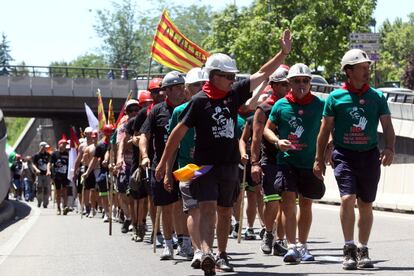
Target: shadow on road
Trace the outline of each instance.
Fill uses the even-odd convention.
[[[14,205],[15,211],[15,216],[8,221],[3,223],[4,224],[0,225],[0,232],[2,231],[11,225],[12,225],[22,219],[26,218],[30,213],[32,209],[31,208],[29,205],[23,202],[11,200],[9,202]]]

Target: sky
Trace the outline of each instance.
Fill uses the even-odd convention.
[[[71,61],[84,54],[98,52],[102,42],[97,36],[93,27],[96,21],[96,9],[112,9],[112,0],[8,0],[1,3],[0,34],[5,33],[11,49],[11,55],[14,60],[10,64],[19,64],[23,61],[28,65],[46,66],[55,61]],[[408,20],[407,16],[410,12],[414,12],[414,0],[378,0],[374,16],[377,22],[377,29],[386,18],[392,22],[396,17],[401,17],[404,21]],[[218,1],[204,0],[175,0],[175,3],[186,5],[201,3],[207,5],[212,5],[214,10],[223,9],[226,5],[235,3],[240,7],[248,6],[254,1],[250,0],[222,0]],[[138,0],[140,5],[150,6],[151,0]]]

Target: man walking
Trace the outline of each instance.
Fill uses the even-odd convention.
[[[47,208],[49,202],[50,184],[51,179],[50,164],[49,166],[50,160],[50,155],[47,151],[49,145],[45,142],[41,142],[39,145],[39,152],[33,156],[33,168],[36,174],[36,188],[37,192],[36,195],[38,203],[37,204],[39,208],[43,202],[43,208]]]
[[[51,158],[51,171],[53,172],[52,176],[56,191],[57,211],[57,215],[61,215],[62,211],[61,210],[61,199],[63,196],[63,215],[67,215],[69,209],[67,205],[68,201],[67,191],[67,187],[70,181],[67,179],[69,155],[67,149],[66,150],[67,140],[63,138],[58,141],[58,150],[53,152]]]
[[[345,241],[344,252],[343,269],[352,270],[359,268],[372,268],[373,264],[369,256],[367,246],[373,222],[372,204],[375,199],[380,175],[380,165],[389,166],[393,161],[395,142],[395,135],[387,102],[383,94],[369,86],[370,66],[372,62],[364,51],[357,49],[352,49],[343,56],[341,66],[348,79],[343,87],[332,92],[326,100],[322,123],[317,143],[317,153],[314,165],[314,174],[322,180],[325,172],[325,151],[327,147],[330,134],[331,132],[334,140],[329,142],[328,151],[329,155],[333,145],[332,159],[335,175],[341,198],[341,206],[340,215],[342,228]],[[359,243],[357,248],[354,241],[354,235],[355,215],[354,210],[355,202],[357,203],[359,212],[358,227],[358,235]],[[377,128],[380,121],[384,135],[385,147],[380,153],[378,147]]]

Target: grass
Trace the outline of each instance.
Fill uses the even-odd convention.
[[[30,119],[28,118],[24,118],[7,117],[5,120],[7,128],[7,132],[8,138],[7,136],[7,141],[12,147],[24,129],[26,125]]]

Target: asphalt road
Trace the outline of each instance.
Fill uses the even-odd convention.
[[[39,208],[34,204],[16,203],[16,217],[14,221],[0,227],[0,275],[160,275],[203,275],[202,271],[192,269],[189,262],[178,256],[174,261],[159,261],[160,248],[155,255],[149,242],[137,243],[131,241],[130,234],[121,234],[119,223],[114,223],[113,236],[108,236],[108,224],[104,224],[100,218],[82,218],[73,212],[66,216],[57,216],[51,206],[47,209]],[[218,273],[218,275],[394,275],[398,274],[414,275],[414,258],[411,250],[414,248],[414,215],[375,211],[373,230],[369,244],[371,257],[375,263],[375,268],[370,270],[344,271],[341,267],[342,250],[343,242],[339,219],[339,206],[315,204],[313,222],[309,242],[309,248],[316,258],[315,262],[296,265],[285,265],[280,257],[263,255],[259,250],[260,241],[243,241],[238,245],[235,239],[230,239],[228,251],[235,268],[235,273]],[[149,233],[145,239],[149,240]]]

